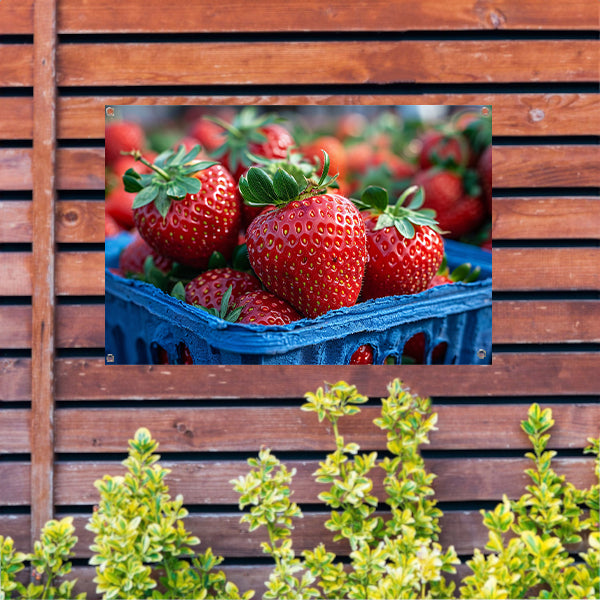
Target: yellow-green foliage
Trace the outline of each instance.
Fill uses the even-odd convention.
[[[318,497],[331,511],[325,525],[335,540],[345,540],[351,551],[346,565],[322,544],[297,556],[291,543],[295,519],[303,517],[299,506],[291,500],[294,470],[288,470],[267,448],[248,461],[250,472],[232,481],[250,531],[265,527],[269,536],[261,549],[275,561],[264,597],[280,599],[329,598],[455,598],[530,598],[600,599],[599,483],[581,491],[551,469],[554,452],[547,449],[553,422],[551,410],[533,404],[521,425],[534,450],[526,454],[533,466],[525,471],[531,481],[519,500],[503,499],[494,510],[481,512],[489,535],[484,553],[477,548],[467,564],[470,571],[457,588],[445,575],[455,573],[459,560],[452,546],[444,550],[439,543],[441,510],[437,506],[432,485],[435,475],[427,472],[418,447],[429,442],[429,433],[436,429],[437,415],[431,411],[430,399],[417,397],[395,380],[388,387],[388,397],[382,400],[381,415],[373,423],[386,433],[388,455],[380,460],[375,452],[361,453],[358,444],[344,439],[338,428],[339,420],[360,413],[359,405],[369,400],[344,381],[307,395],[303,410],[317,413],[319,422],[328,420],[336,446],[314,473],[316,481],[328,487]],[[157,443],[146,428],[140,428],[130,442],[125,476],[106,476],[95,483],[101,499],[87,526],[95,535],[90,563],[96,566],[97,591],[106,600],[126,598],[178,599],[251,598],[253,591],[242,595],[217,567],[223,561],[209,550],[199,555],[192,549],[201,541],[186,530],[183,521],[188,515],[181,496],[171,499],[165,478],[169,471],[158,464]],[[47,522],[31,554],[16,552],[12,539],[0,536],[0,600],[53,599],[85,599],[85,594],[73,595],[75,580],[68,580],[76,537],[71,517]],[[600,440],[591,440],[586,452],[595,454],[595,475],[600,482]],[[382,468],[384,498],[374,496],[372,474]],[[29,564],[36,580],[27,586],[17,581],[17,575]],[[576,560],[567,549],[574,544],[586,545]],[[387,503],[390,512],[384,518],[375,510]]]

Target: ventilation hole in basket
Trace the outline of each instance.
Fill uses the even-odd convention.
[[[431,354],[431,364],[443,364],[445,361],[448,346],[447,342],[441,342],[434,347]],[[454,357],[453,362],[456,361]]]
[[[402,364],[424,364],[425,358],[426,337],[424,332],[418,332],[406,341],[403,350],[402,358],[401,360]]]
[[[168,354],[166,350],[156,342],[152,342],[151,347],[151,356],[153,364],[170,364]]]
[[[398,364],[398,356],[395,354],[390,354],[385,357],[383,364],[388,365],[393,365]]]
[[[193,359],[189,350],[188,346],[184,342],[180,342],[177,347],[177,352],[178,358],[176,363],[181,364],[189,365],[193,364]]]
[[[368,344],[363,344],[357,348],[351,356],[349,364],[354,365],[358,365],[373,364],[374,354],[372,345]]]

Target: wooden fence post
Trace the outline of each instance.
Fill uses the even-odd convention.
[[[56,0],[39,0],[34,3],[34,22],[33,159],[32,163],[33,197],[32,342],[32,403],[31,426],[31,525],[32,547],[46,521],[52,518],[54,505],[53,490],[54,455],[54,373],[55,249],[55,173],[56,137]]]

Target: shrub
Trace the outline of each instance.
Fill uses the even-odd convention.
[[[335,540],[347,540],[350,561],[341,560],[322,544],[297,556],[292,545],[293,522],[303,514],[292,498],[293,469],[289,471],[268,448],[248,460],[250,472],[232,481],[250,531],[265,527],[269,537],[261,549],[275,561],[266,588],[265,598],[456,598],[504,598],[600,598],[600,547],[599,504],[600,483],[581,491],[551,468],[556,453],[547,449],[553,422],[551,410],[533,404],[521,425],[534,449],[525,455],[534,463],[526,472],[532,482],[517,501],[504,497],[494,510],[481,512],[488,535],[485,553],[477,549],[466,565],[470,572],[455,589],[456,567],[460,562],[453,547],[443,549],[439,542],[440,516],[432,486],[435,475],[427,472],[419,450],[436,428],[437,415],[431,411],[431,400],[411,394],[397,379],[388,385],[388,397],[382,400],[381,416],[373,421],[387,436],[387,455],[380,460],[375,452],[361,453],[358,444],[345,440],[339,431],[339,420],[359,413],[367,398],[343,381],[307,394],[303,410],[317,413],[318,422],[329,421],[336,447],[313,474],[318,482],[328,486],[318,497],[331,511],[325,525]],[[106,476],[95,483],[101,499],[86,527],[95,534],[90,563],[96,566],[97,591],[106,600],[122,598],[238,598],[249,599],[254,592],[241,593],[216,567],[223,561],[209,550],[199,555],[193,549],[200,541],[186,530],[183,522],[187,515],[181,495],[172,500],[165,479],[169,471],[158,464],[157,446],[147,429],[141,427],[130,442],[125,476]],[[0,536],[0,599],[71,599],[76,580],[68,580],[76,537],[71,517],[47,522],[30,555],[15,551],[12,539]],[[376,469],[383,469],[383,487],[390,514],[381,517],[381,500],[374,496],[372,476]],[[595,455],[595,474],[600,481],[600,441],[595,439],[585,451]],[[36,581],[25,587],[16,576],[30,563]],[[574,559],[568,548],[585,540],[588,548]]]

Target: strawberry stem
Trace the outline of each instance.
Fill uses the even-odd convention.
[[[142,153],[138,150],[134,150],[129,152],[121,152],[121,154],[128,155],[132,156],[135,160],[140,162],[153,170],[161,176],[167,181],[171,181],[172,179],[170,175],[165,171],[161,168],[151,163],[143,157]]]

